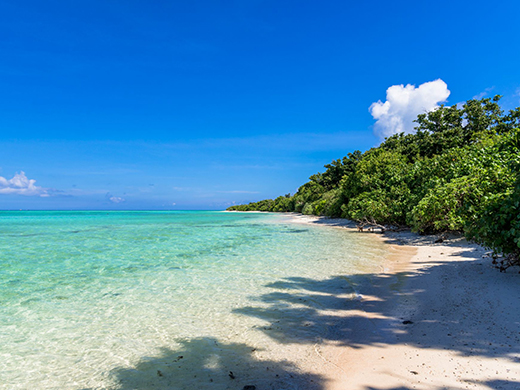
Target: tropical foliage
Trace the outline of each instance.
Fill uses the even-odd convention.
[[[293,196],[289,194],[270,200],[230,207],[229,210],[290,212],[348,218],[359,222],[409,227],[420,233],[462,232],[472,239],[492,249],[497,263],[503,269],[513,264],[520,264],[520,107],[504,113],[499,104],[500,96],[478,100],[469,100],[462,106],[443,106],[431,112],[419,115],[416,120],[416,132],[412,134],[397,134],[385,139],[380,146],[364,152],[356,151],[325,166],[325,172],[314,174]]]

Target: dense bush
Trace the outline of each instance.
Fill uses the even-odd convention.
[[[501,158],[501,163],[496,166],[496,170],[489,169],[488,185],[493,186],[493,191],[488,191],[484,207],[476,214],[474,219],[469,221],[466,227],[466,233],[468,237],[494,250],[495,255],[504,254],[498,262],[502,270],[513,264],[519,265],[520,255],[520,129],[515,129],[502,137],[496,148],[496,155]]]
[[[490,99],[470,100],[462,106],[441,107],[436,110],[418,116],[416,132],[412,134],[399,134],[389,137],[379,146],[363,153],[356,151],[325,166],[325,172],[312,175],[309,182],[301,186],[295,194],[234,207],[230,210],[248,211],[252,210],[301,213],[348,218],[359,222],[408,226],[420,233],[463,232],[470,238],[494,250],[495,255],[503,255],[497,261],[502,268],[520,263],[520,107],[505,114],[498,104],[500,96]]]

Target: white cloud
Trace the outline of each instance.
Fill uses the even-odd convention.
[[[108,191],[105,195],[105,199],[108,203],[109,202],[117,204],[125,202],[126,200],[125,198],[113,195],[109,192]]]
[[[482,99],[488,95],[495,87],[494,86],[486,88],[483,92],[481,92],[471,98],[477,100],[478,100]]]
[[[25,172],[21,171],[21,172],[15,174],[13,178],[8,180],[5,178],[0,176],[0,194],[14,194],[30,196],[35,196],[46,197],[50,196],[47,189],[40,187],[35,185],[36,180],[26,178]]]
[[[380,101],[374,103],[370,106],[369,111],[376,121],[374,128],[375,134],[382,138],[390,136],[401,132],[410,133],[414,131],[414,121],[419,114],[431,111],[438,107],[438,103],[445,102],[450,93],[445,82],[441,78],[433,81],[424,83],[416,87],[410,84],[404,85],[395,85],[388,88],[386,92],[386,100],[384,103]]]
[[[113,196],[108,199],[113,203],[121,203],[125,201],[125,199],[121,197]]]

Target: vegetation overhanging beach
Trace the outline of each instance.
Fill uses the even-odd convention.
[[[493,250],[494,262],[502,271],[513,265],[520,265],[520,107],[504,112],[499,105],[501,96],[468,101],[462,106],[442,106],[435,110],[417,116],[416,132],[411,134],[400,133],[389,137],[379,146],[364,152],[356,151],[325,166],[327,171],[310,176],[310,181],[300,187],[296,193],[243,205],[231,206],[228,210],[246,211],[299,212],[305,214],[348,218],[363,226],[411,227],[413,231],[421,233],[436,233],[461,232],[471,239]]]

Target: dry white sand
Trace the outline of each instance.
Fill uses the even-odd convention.
[[[323,389],[399,390],[412,389],[520,389],[520,277],[517,270],[502,274],[494,267],[484,249],[461,238],[453,237],[441,243],[434,243],[435,237],[423,237],[407,232],[379,235],[388,243],[390,255],[382,273],[373,275],[370,282],[362,286],[357,304],[346,307],[337,323],[337,337],[327,337],[335,342],[322,343],[315,349],[325,362],[316,374],[323,376]],[[313,217],[294,216],[294,222],[353,227],[348,221]]]

